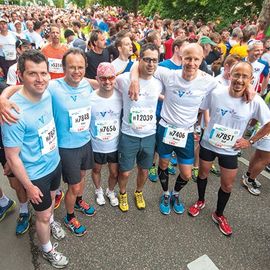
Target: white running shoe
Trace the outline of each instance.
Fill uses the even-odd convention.
[[[58,269],[63,268],[67,266],[69,261],[68,258],[61,253],[55,250],[57,248],[58,244],[59,243],[55,243],[53,244],[53,248],[50,252],[46,252],[42,251],[42,253],[43,257],[50,262],[53,267],[58,268]]]
[[[56,221],[53,221],[50,225],[52,235],[56,240],[60,240],[64,238],[65,238],[66,234],[62,227],[60,223]]]
[[[107,187],[106,191],[106,195],[108,198],[112,207],[120,205],[119,204],[118,198],[117,197],[114,191],[110,191]]]
[[[105,204],[106,202],[104,196],[103,190],[100,186],[100,188],[95,190],[95,193],[97,197],[96,200],[97,204],[100,205],[100,206]]]

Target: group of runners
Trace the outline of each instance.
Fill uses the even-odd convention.
[[[17,195],[20,207],[15,234],[23,234],[28,230],[31,216],[28,206],[29,201],[35,211],[36,231],[42,250],[42,254],[55,268],[64,268],[68,263],[68,258],[56,249],[58,244],[51,244],[50,235],[59,241],[67,235],[59,222],[54,220],[54,211],[64,197],[66,213],[62,222],[75,236],[83,236],[88,230],[75,214],[75,209],[87,216],[93,216],[97,210],[84,200],[87,170],[91,170],[97,205],[105,205],[105,195],[113,207],[118,206],[123,213],[129,210],[127,187],[133,167],[137,165],[136,187],[134,191],[135,202],[138,209],[145,209],[147,204],[142,191],[148,178],[152,181],[160,180],[162,194],[159,201],[160,212],[167,216],[172,210],[177,214],[183,214],[185,209],[180,192],[192,178],[197,182],[198,193],[187,212],[195,218],[205,206],[205,196],[207,181],[213,162],[217,157],[220,170],[220,184],[216,206],[211,217],[222,233],[228,236],[232,234],[232,229],[224,213],[237,174],[239,150],[254,146],[256,150],[242,181],[247,190],[254,195],[260,195],[260,183],[256,178],[270,161],[270,113],[267,103],[267,90],[269,79],[269,64],[261,59],[263,54],[265,59],[269,61],[270,43],[267,37],[263,42],[257,39],[251,26],[232,32],[231,39],[241,36],[239,30],[249,36],[246,46],[237,43],[245,57],[230,53],[229,40],[223,56],[222,47],[209,37],[210,25],[201,25],[197,36],[190,37],[181,22],[176,23],[171,35],[168,26],[162,34],[156,24],[162,19],[157,16],[151,31],[141,32],[137,29],[132,16],[128,16],[122,25],[128,28],[118,31],[112,44],[106,46],[106,17],[100,10],[96,12],[96,29],[90,31],[89,38],[82,34],[76,13],[59,11],[61,15],[47,29],[47,39],[41,47],[26,37],[22,38],[8,30],[12,22],[7,21],[17,12],[12,9],[0,18],[0,62],[4,78],[0,100],[1,130],[1,140],[0,156],[4,171]],[[6,197],[0,188],[0,221],[16,206],[15,201]],[[169,174],[176,174],[176,170],[171,165],[172,154],[179,170],[173,190],[169,190]],[[103,165],[108,166],[108,183],[102,183],[101,176]],[[142,41],[135,40],[132,32],[134,28],[144,37]],[[247,126],[252,126],[252,135],[248,138],[244,136]],[[60,187],[61,175],[66,186],[65,197]],[[35,12],[27,21],[38,25]],[[201,142],[194,142],[199,125]],[[67,16],[75,16],[70,25],[65,20]],[[61,31],[67,41],[61,44]],[[222,62],[222,67],[216,68],[218,60]],[[266,101],[259,95],[258,91],[266,97]],[[160,57],[169,59],[160,62]],[[161,50],[163,41],[165,52]],[[221,74],[214,78],[216,72]]]

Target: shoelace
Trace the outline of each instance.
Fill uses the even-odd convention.
[[[51,250],[49,254],[50,254],[51,257],[52,255],[53,260],[56,261],[60,261],[62,256],[62,253],[61,253],[57,251],[56,250],[57,246],[58,248],[58,242],[55,242],[53,245],[53,249]]]
[[[59,222],[55,221],[51,224],[53,230],[56,230],[54,231],[59,232],[61,229],[61,224]]]
[[[138,202],[141,203],[143,202],[143,198],[142,193],[138,193],[137,198]]]
[[[70,221],[70,224],[74,226],[76,229],[80,227],[81,226],[79,222],[76,218],[72,218]]]
[[[89,205],[83,200],[82,199],[79,203],[79,206],[82,208],[87,210],[88,208],[89,210]]]
[[[164,205],[168,206],[169,204],[169,196],[164,196]]]
[[[119,197],[121,198],[121,201],[123,205],[126,205],[127,203],[127,198],[128,197],[124,196]]]
[[[180,199],[179,195],[173,195],[175,199],[177,205],[180,205]]]

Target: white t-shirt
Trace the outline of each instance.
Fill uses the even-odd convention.
[[[189,132],[193,132],[195,124],[197,120],[198,111],[203,100],[218,84],[216,80],[211,76],[202,71],[198,71],[197,77],[191,81],[187,81],[182,78],[182,70],[170,70],[166,68],[159,66],[154,76],[158,79],[163,83],[164,89],[164,99],[162,108],[161,113],[161,117],[160,124],[164,127],[173,126],[177,128],[182,128],[188,130]]]
[[[129,62],[129,60],[125,61],[122,60],[118,58],[116,58],[113,62],[112,60],[112,65],[114,66],[116,73],[116,74],[120,74],[123,73],[123,72],[127,66]]]
[[[13,65],[9,67],[7,75],[7,84],[10,85],[16,85],[18,80],[17,73],[17,63],[13,64]]]
[[[203,110],[209,109],[210,115],[210,121],[207,128],[206,128],[201,142],[201,146],[217,153],[228,155],[236,155],[238,151],[233,148],[233,146],[237,139],[241,138],[250,119],[256,119],[262,123],[262,126],[270,121],[270,110],[260,96],[256,95],[252,101],[248,103],[241,98],[234,98],[230,96],[228,88],[229,87],[219,86],[206,98],[201,106]]]
[[[108,98],[100,97],[95,90],[90,95],[91,113],[90,134],[91,132],[92,144],[93,152],[104,153],[109,153],[117,151],[118,147],[120,127],[121,122],[122,102],[122,95],[118,91],[114,91],[113,95]]]
[[[220,74],[214,78],[218,81],[217,82],[224,86],[229,86],[230,84],[230,80],[225,79],[223,75],[223,73]]]
[[[123,99],[123,112],[122,125],[121,132],[128,135],[136,137],[143,138],[152,135],[156,133],[156,109],[159,96],[162,91],[162,86],[161,82],[153,77],[148,80],[139,79],[140,91],[138,101],[133,101],[129,98],[128,94],[130,82],[130,73],[128,72],[118,76],[116,79],[116,88],[122,93]]]
[[[16,46],[15,48],[16,39],[15,35],[11,32],[9,30],[7,36],[4,36],[0,34],[0,56],[5,57],[5,60],[9,61],[11,60],[15,60],[16,58]]]

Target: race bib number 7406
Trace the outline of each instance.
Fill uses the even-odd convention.
[[[188,132],[187,130],[180,128],[167,127],[165,130],[163,138],[163,142],[166,144],[167,144],[178,147],[185,148],[187,142]]]

